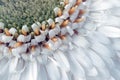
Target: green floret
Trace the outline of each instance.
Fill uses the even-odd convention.
[[[21,29],[22,25],[26,24],[26,25],[30,26],[32,24],[37,21],[41,22],[46,20],[50,18],[53,18],[54,20],[55,15],[53,10],[56,6],[60,6],[60,1],[62,0],[0,0],[0,21],[4,22],[5,23],[5,27],[9,28],[14,27],[18,29],[18,30]]]

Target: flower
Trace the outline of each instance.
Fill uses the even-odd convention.
[[[15,0],[0,0],[0,21],[1,19],[0,26],[0,79],[3,80],[119,80],[120,78],[120,47],[119,48],[120,42],[120,30],[119,25],[120,17],[119,19],[120,14],[117,14],[120,12],[119,5],[120,1],[118,0],[114,1],[110,0],[105,1],[103,0],[59,0],[20,0],[21,1]]]

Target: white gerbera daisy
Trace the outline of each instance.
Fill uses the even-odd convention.
[[[0,0],[0,80],[120,80],[120,23],[120,1],[118,0],[61,0]]]

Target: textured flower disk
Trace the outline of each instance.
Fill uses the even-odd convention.
[[[53,10],[56,6],[63,7],[63,5],[58,3],[61,1],[64,1],[62,0],[0,0],[0,21],[4,22],[5,23],[5,27],[9,28],[13,27],[18,29],[17,30],[21,29],[22,25],[24,24],[28,25],[29,29],[31,24],[32,26],[32,24],[37,21],[42,22],[44,20],[46,20],[50,18],[54,18],[55,16]]]
[[[20,31],[19,34],[17,29],[13,27],[9,29],[5,27],[4,28],[4,23],[0,22],[1,27],[1,41],[0,39],[1,45],[4,45],[9,53],[11,53],[15,56],[21,57],[19,56],[23,55],[20,53],[31,53],[29,54],[36,53],[37,55],[40,54],[45,54],[47,50],[47,52],[49,52],[54,51],[59,48],[62,43],[64,43],[64,40],[66,40],[69,34],[71,36],[78,33],[77,29],[78,29],[83,25],[86,16],[85,11],[87,12],[88,10],[87,11],[88,4],[85,3],[87,2],[82,2],[81,0],[73,1],[72,0],[70,1],[65,0],[64,2],[60,2],[60,4],[64,5],[64,9],[63,10],[59,7],[55,7],[54,10],[55,16],[56,16],[54,20],[50,18],[46,21],[41,22],[43,23],[37,22],[33,23],[31,26],[31,33],[29,27],[27,25],[23,25],[21,30],[18,31]],[[38,49],[38,53],[37,51]],[[6,53],[6,50],[5,51]],[[3,52],[4,54],[4,51]],[[37,52],[34,52],[35,51]]]
[[[63,8],[59,7],[55,7],[54,9],[55,17],[54,19],[49,18],[48,20],[40,22],[36,22],[31,25],[31,29],[30,31],[28,25],[24,24],[23,24],[22,28],[19,33],[18,33],[16,28],[9,28],[11,29],[6,28],[3,22],[0,22],[0,79],[3,80],[120,80],[120,13],[120,1],[118,0],[63,0],[65,1],[59,3],[64,6]]]

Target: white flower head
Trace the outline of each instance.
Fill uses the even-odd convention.
[[[120,1],[118,0],[114,1],[110,0],[0,0],[0,20],[1,18],[0,27],[0,79],[8,80],[120,80],[120,64],[119,66],[120,60],[120,27],[119,29],[120,24],[119,5]]]

